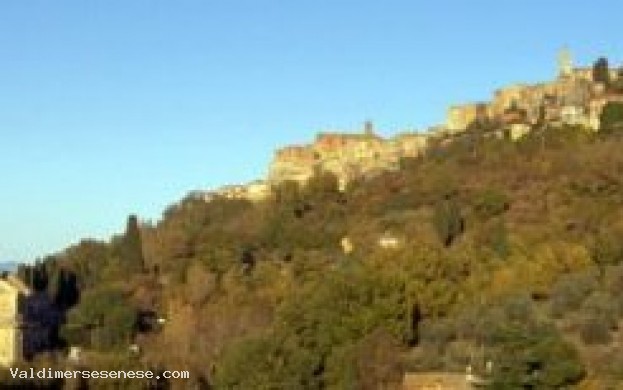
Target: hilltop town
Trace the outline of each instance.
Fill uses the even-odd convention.
[[[495,90],[491,101],[451,106],[448,110],[445,124],[434,126],[424,131],[408,131],[386,139],[376,134],[372,122],[366,122],[361,132],[351,133],[334,131],[318,133],[313,143],[306,145],[291,145],[276,150],[266,178],[246,184],[225,186],[215,191],[199,191],[191,193],[192,197],[208,201],[218,196],[233,199],[242,199],[257,201],[267,198],[274,186],[285,181],[292,181],[303,184],[318,171],[326,171],[335,174],[343,191],[353,179],[375,175],[380,172],[399,169],[400,159],[421,156],[434,141],[447,142],[464,134],[473,128],[485,129],[488,135],[518,140],[535,128],[546,125],[552,127],[568,125],[592,131],[599,131],[601,113],[608,102],[623,102],[623,73],[620,69],[608,68],[607,61],[601,59],[592,67],[575,67],[570,52],[565,49],[559,52],[557,77],[552,81],[533,84],[515,84]]]

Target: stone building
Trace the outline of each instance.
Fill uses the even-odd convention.
[[[508,131],[509,131],[509,138],[514,141],[516,141],[523,137],[530,132],[531,128],[531,126],[527,124],[521,123],[510,124]]]
[[[363,132],[357,133],[324,132],[318,134],[313,143],[303,146],[291,146],[280,149],[276,152],[269,169],[268,182],[272,185],[288,180],[304,184],[318,171],[325,171],[335,174],[340,184],[340,188],[344,190],[353,179],[373,174],[377,172],[399,169],[400,159],[407,157],[415,157],[421,154],[426,148],[428,135],[417,133],[403,133],[389,139],[384,139],[373,132],[371,124],[367,123]]]
[[[393,143],[393,147],[398,158],[412,158],[420,156],[424,151],[427,146],[429,136],[428,134],[409,132],[398,134],[398,135],[391,139],[389,143]]]
[[[347,255],[353,252],[354,248],[354,246],[351,240],[347,235],[340,240],[340,246],[342,250],[343,253]]]
[[[473,103],[471,104],[459,105],[450,107],[448,111],[447,122],[447,131],[451,134],[463,131],[468,128],[469,125],[476,121],[488,119],[491,115],[489,105],[484,103]]]
[[[275,156],[269,168],[268,182],[273,183],[277,183],[286,180],[292,180],[301,183],[306,182],[314,173],[314,167],[320,157],[314,151],[307,147],[303,146],[287,146],[276,151]]]
[[[506,127],[510,122],[506,119],[509,111],[526,113],[521,123],[536,125],[540,120],[555,125],[575,125],[597,130],[600,113],[603,106],[600,102],[599,98],[606,93],[604,85],[593,80],[593,71],[592,67],[575,68],[569,52],[564,49],[559,58],[559,68],[558,77],[550,82],[534,84],[515,84],[496,90],[490,103],[477,103],[451,107],[448,112],[446,120],[448,132],[454,134],[463,131],[476,120],[485,118],[491,123],[499,123]],[[610,78],[614,81],[620,76],[617,69],[610,69]],[[516,119],[512,123],[518,123]]]
[[[20,283],[16,283],[13,279],[2,278],[0,281],[0,365],[5,366],[9,366],[23,359],[23,350],[22,346],[23,338],[22,325],[21,327],[24,297],[30,293],[24,285]]]
[[[25,284],[12,275],[3,275],[0,279],[0,366],[10,366],[25,359],[29,359],[37,352],[49,347],[52,329],[56,321],[56,317],[47,298],[44,294],[33,293]]]
[[[400,237],[386,230],[378,239],[377,244],[380,248],[387,249],[394,249],[398,248],[402,245],[403,241]]]
[[[275,186],[286,181],[291,181],[305,185],[312,176],[321,171],[332,173],[337,177],[340,191],[345,191],[352,180],[385,171],[399,169],[401,158],[416,157],[423,153],[427,146],[428,134],[405,132],[387,140],[374,133],[371,122],[366,122],[363,132],[355,133],[325,132],[318,134],[313,143],[306,145],[290,145],[277,150],[270,164],[266,180],[258,180],[242,185],[228,185],[212,191],[194,191],[189,194],[189,198],[209,202],[216,198],[239,199],[249,200],[254,202],[264,200],[271,195]]]
[[[623,93],[614,93],[603,84],[594,81],[592,67],[574,67],[571,55],[566,49],[560,53],[558,76],[552,81],[533,84],[514,84],[496,90],[490,102],[458,105],[449,108],[445,124],[430,128],[426,133],[416,132],[406,132],[387,139],[376,134],[372,122],[365,122],[362,131],[351,133],[332,131],[319,133],[311,144],[288,146],[277,150],[270,164],[266,181],[258,181],[244,185],[228,186],[212,192],[198,192],[191,194],[193,198],[210,201],[217,197],[258,201],[267,198],[278,184],[291,180],[304,186],[317,172],[331,172],[337,177],[340,191],[345,191],[354,179],[370,177],[382,172],[400,169],[401,159],[421,156],[433,145],[443,147],[466,135],[465,131],[474,123],[482,123],[487,125],[478,127],[488,136],[518,140],[534,129],[544,126],[573,125],[595,131],[599,129],[601,114],[607,103],[614,101],[623,101]],[[610,79],[616,82],[621,76],[623,69],[610,69]]]
[[[436,372],[430,372],[426,373],[406,373],[404,376],[402,390],[470,390],[474,388],[466,379],[466,375],[458,373]]]
[[[257,202],[266,199],[270,194],[270,187],[265,181],[257,180],[246,184],[224,186],[213,192],[214,195],[233,200],[247,200],[253,202]]]

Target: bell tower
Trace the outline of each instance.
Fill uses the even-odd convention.
[[[571,53],[567,47],[565,47],[560,50],[558,57],[558,62],[559,78],[568,78],[572,76],[573,70],[573,62],[572,58]]]

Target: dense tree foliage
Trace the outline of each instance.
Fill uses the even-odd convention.
[[[80,304],[68,312],[68,323],[63,330],[66,338],[72,344],[83,344],[92,345],[97,348],[106,349],[121,345],[127,346],[131,338],[136,322],[136,312],[128,303],[123,293],[114,289],[90,291],[82,296]],[[88,340],[80,339],[85,335],[84,330],[88,330]]]

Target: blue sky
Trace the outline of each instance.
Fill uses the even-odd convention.
[[[104,238],[123,229],[128,213],[136,213],[143,219],[157,220],[165,207],[191,191],[263,177],[274,149],[283,144],[309,142],[320,129],[356,130],[365,119],[372,119],[383,136],[408,128],[422,128],[442,121],[448,104],[488,98],[493,89],[512,82],[547,80],[555,75],[557,50],[567,45],[578,62],[588,64],[602,54],[618,65],[623,57],[620,22],[623,8],[619,0],[576,3],[565,0],[526,0],[511,2],[495,0],[451,1],[229,0],[217,1],[97,0],[8,0],[0,2],[0,238],[0,261],[24,261],[59,250],[83,237]]]

